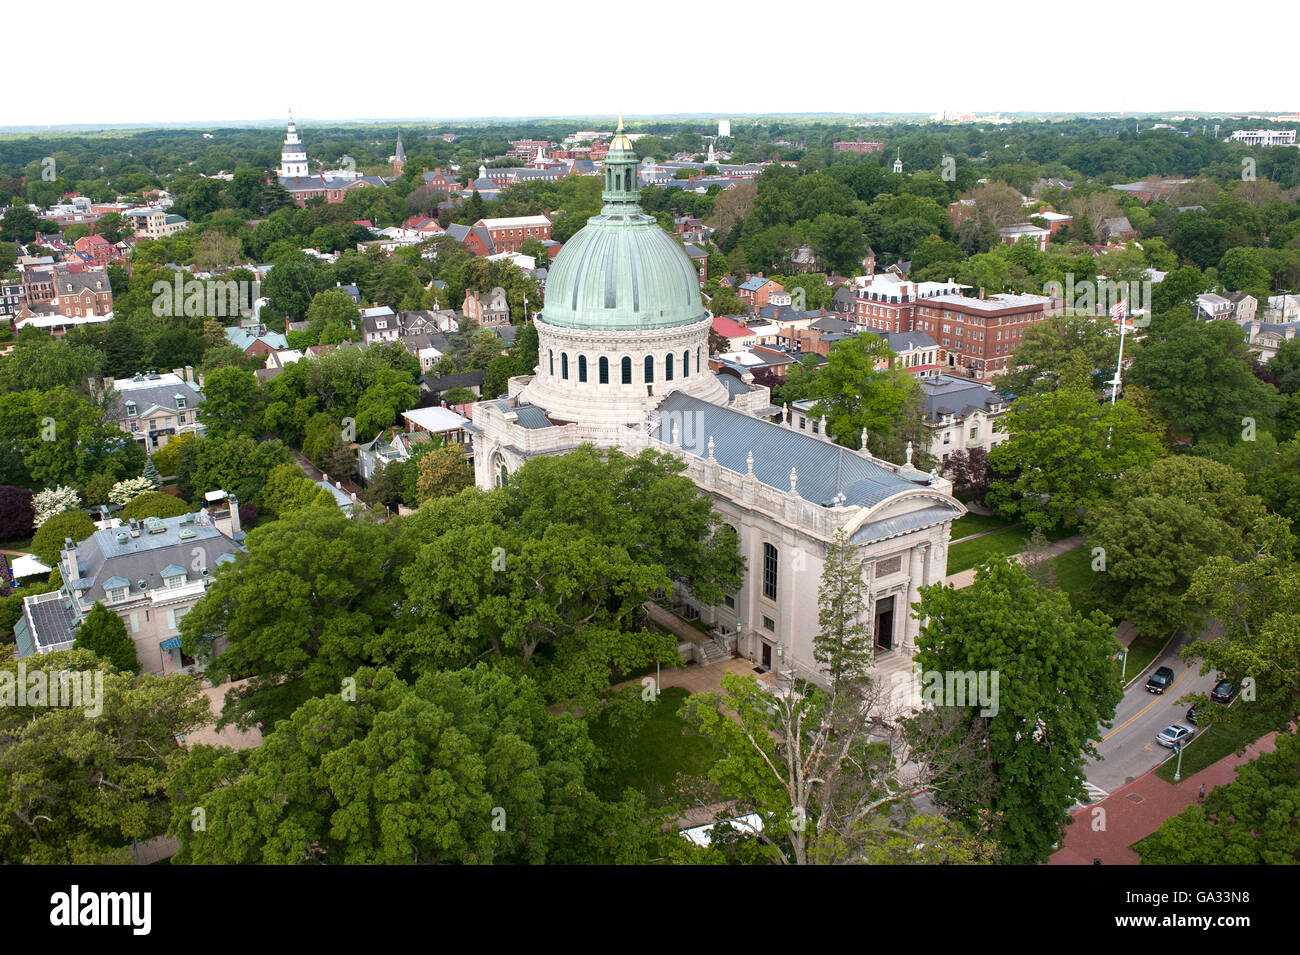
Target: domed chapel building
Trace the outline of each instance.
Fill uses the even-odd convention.
[[[687,616],[697,614],[724,636],[700,654],[713,659],[720,643],[758,665],[795,671],[801,678],[820,678],[811,650],[818,626],[818,593],[826,544],[841,527],[860,548],[875,635],[878,675],[909,671],[919,625],[908,609],[919,598],[918,587],[944,579],[951,521],[965,511],[946,479],[834,444],[824,434],[796,429],[771,401],[769,388],[709,370],[710,315],[702,305],[697,268],[676,240],[639,207],[638,159],[620,121],[605,162],[602,211],[566,243],[549,271],[544,309],[535,316],[540,361],[533,374],[510,379],[507,397],[475,404],[472,425],[476,484],[485,489],[500,485],[532,456],[564,454],[586,443],[636,454],[649,447],[683,458],[687,476],[711,496],[722,519],[736,530],[747,565],[743,586],[717,607],[701,606],[688,594],[676,595]]]

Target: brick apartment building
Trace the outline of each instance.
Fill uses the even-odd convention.
[[[107,266],[114,257],[115,247],[100,235],[88,235],[77,239],[73,246],[76,252],[89,255],[92,259],[94,264],[102,268]]]
[[[493,253],[506,252],[520,252],[525,241],[531,237],[542,241],[551,239],[552,224],[544,215],[504,218],[480,219],[474,226],[486,229],[493,247]]]
[[[975,380],[988,381],[995,375],[1008,371],[1010,354],[1021,344],[1028,329],[1054,313],[1060,304],[1047,296],[1031,294],[1002,294],[985,297],[982,293],[977,299],[953,294],[922,300],[916,306],[913,330],[925,332],[938,342],[947,355],[949,368],[959,369]]]
[[[107,273],[101,271],[59,274],[55,281],[57,291],[59,312],[66,317],[75,318],[107,315],[112,312],[113,302],[111,288]]]

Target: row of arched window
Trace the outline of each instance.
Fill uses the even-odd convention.
[[[633,359],[626,355],[620,359],[618,368],[620,384],[627,385],[655,382],[656,372],[656,355],[645,355],[642,364],[642,377],[639,383],[633,380]],[[566,351],[558,355],[559,377],[567,381],[573,373],[579,383],[589,382],[589,363],[586,355],[577,355],[574,361]],[[680,354],[680,363],[677,355],[671,352],[664,355],[661,365],[664,381],[672,381],[678,373],[684,379],[690,376],[692,364],[689,348]],[[596,382],[600,384],[611,384],[611,366],[609,357],[602,356],[597,359],[595,368]],[[549,373],[553,378],[557,372],[556,352],[548,348],[548,363]],[[694,364],[697,374],[701,366],[702,349],[697,347]]]

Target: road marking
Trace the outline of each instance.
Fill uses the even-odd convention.
[[[1118,726],[1114,727],[1111,731],[1104,736],[1100,742],[1104,742],[1143,716],[1153,707],[1158,703],[1162,701],[1163,694],[1155,695],[1155,699],[1128,720]],[[1185,670],[1175,678],[1165,692],[1166,694],[1191,670]]]

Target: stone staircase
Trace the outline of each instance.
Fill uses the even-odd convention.
[[[722,662],[734,656],[734,652],[727,644],[725,639],[715,636],[704,639],[696,645],[700,648],[702,664],[707,665]]]

